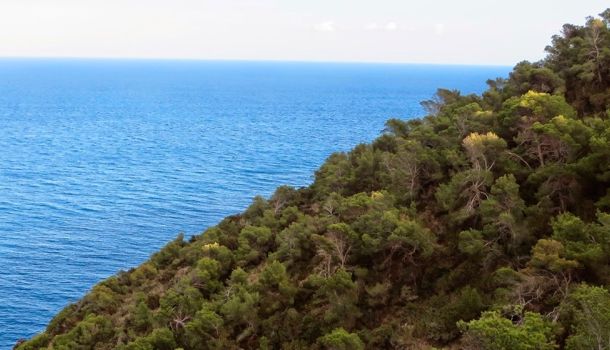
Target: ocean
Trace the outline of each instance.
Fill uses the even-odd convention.
[[[187,237],[201,232],[226,216],[243,211],[255,195],[269,196],[278,185],[306,186],[312,182],[314,172],[332,152],[348,150],[359,143],[371,141],[381,133],[387,118],[414,118],[425,114],[418,102],[432,97],[438,87],[477,93],[484,91],[486,79],[507,76],[510,67],[278,62],[42,59],[0,59],[0,349],[10,349],[17,340],[39,333],[60,309],[84,295],[94,284],[118,272],[136,266],[182,231]]]

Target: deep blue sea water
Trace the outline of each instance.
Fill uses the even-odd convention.
[[[228,215],[242,211],[256,194],[269,195],[278,184],[301,186],[311,183],[313,171],[334,151],[348,150],[360,142],[369,142],[381,133],[386,118],[412,118],[423,114],[419,101],[430,98],[438,87],[453,88],[469,93],[483,91],[486,79],[507,75],[509,67],[304,63],[101,60],[24,60],[0,59],[0,349],[10,349],[16,340],[42,331],[52,316],[68,303],[77,300],[95,283],[119,271],[139,264],[180,232],[194,235]]]

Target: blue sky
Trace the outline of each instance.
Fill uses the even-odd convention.
[[[510,1],[482,0],[418,0],[150,0],[1,0],[0,5],[0,57],[102,57],[329,61],[430,63],[511,65],[523,59],[536,60],[544,56],[543,48],[560,29],[563,23],[583,23],[586,16],[599,13],[610,4],[600,0],[514,0]]]

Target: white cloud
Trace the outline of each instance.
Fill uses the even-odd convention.
[[[385,30],[388,31],[394,31],[398,29],[398,25],[394,22],[388,22],[385,26]]]
[[[324,22],[318,23],[314,25],[314,29],[317,31],[322,32],[332,32],[336,31],[336,26],[334,22],[335,21],[326,21]]]

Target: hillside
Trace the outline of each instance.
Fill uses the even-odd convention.
[[[268,199],[258,197],[242,214],[226,218],[216,226],[186,241],[181,235],[140,266],[102,281],[77,303],[68,306],[50,322],[45,332],[15,347],[20,350],[41,349],[120,349],[124,350],[223,349],[429,349],[433,347],[457,349],[610,349],[610,203],[610,8],[597,17],[588,18],[583,26],[565,25],[560,35],[554,36],[543,61],[518,63],[508,78],[488,81],[489,89],[480,96],[440,89],[433,100],[422,102],[429,115],[408,121],[390,119],[383,134],[370,144],[360,144],[348,153],[333,153],[318,171],[311,186],[299,189],[281,187]]]

